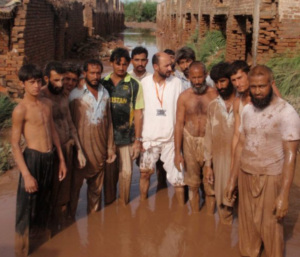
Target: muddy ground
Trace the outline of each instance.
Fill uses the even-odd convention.
[[[139,173],[135,167],[132,183],[130,204],[125,207],[117,202],[103,208],[100,212],[87,216],[86,211],[86,186],[82,187],[76,218],[76,222],[69,226],[33,252],[31,256],[36,257],[64,257],[68,256],[77,257],[97,257],[101,256],[108,257],[138,257],[142,256],[149,257],[191,257],[195,256],[234,257],[240,257],[238,247],[238,233],[237,218],[235,218],[232,226],[220,225],[218,215],[208,216],[205,211],[205,205],[199,214],[192,214],[188,202],[182,209],[177,206],[173,188],[169,187],[156,192],[157,185],[155,175],[152,176],[149,199],[141,205],[138,191]],[[14,228],[18,170],[12,170],[0,177],[0,257],[14,257]],[[285,220],[286,257],[298,257],[300,252],[300,222],[299,218],[300,206],[299,198],[300,192],[300,156],[298,156],[298,162],[295,179],[292,187],[289,212]]]

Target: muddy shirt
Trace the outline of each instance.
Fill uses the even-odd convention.
[[[132,78],[128,73],[124,79],[122,79],[115,87],[110,77],[112,74],[108,74],[101,82],[109,93],[110,97],[112,117],[114,132],[114,139],[116,145],[127,145],[133,143],[135,135],[133,119],[134,115],[134,110],[143,109],[144,107],[143,93],[141,85],[136,79]]]
[[[255,107],[251,104],[247,104],[243,110],[240,130],[245,136],[245,142],[241,157],[241,169],[251,174],[268,175],[276,175],[281,174],[284,160],[283,141],[294,141],[300,139],[300,120],[299,116],[292,106],[282,99],[277,97],[269,106],[262,110]]]
[[[98,89],[98,99],[95,98],[85,85],[84,85],[82,89],[75,88],[71,93],[69,97],[71,114],[74,124],[77,129],[79,138],[84,154],[87,159],[87,169],[97,171],[100,167],[106,161],[108,142],[109,133],[112,133],[111,119],[109,99],[109,95],[106,89],[100,85]]]

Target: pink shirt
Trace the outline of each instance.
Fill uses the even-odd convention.
[[[253,174],[264,175],[277,175],[282,173],[284,158],[283,141],[294,141],[300,139],[300,120],[299,116],[292,106],[282,99],[278,98],[262,111],[251,104],[246,105],[242,113],[242,118],[240,130],[245,136],[245,142],[241,157],[241,169],[246,172]]]

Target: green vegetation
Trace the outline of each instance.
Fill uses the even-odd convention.
[[[1,174],[10,169],[13,167],[13,162],[11,149],[11,145],[8,143],[2,143],[1,141],[0,146],[0,174]]]
[[[274,77],[276,82],[276,84],[280,91],[283,96],[288,96],[292,95],[296,96],[300,96],[300,51],[292,53],[287,51],[285,54],[274,57],[265,64],[272,69],[274,73]]]
[[[10,127],[11,125],[11,118],[12,112],[16,104],[9,99],[9,97],[5,96],[0,94],[0,129],[3,128]]]
[[[124,4],[124,8],[125,20],[129,22],[131,21],[140,22],[148,21],[155,22],[156,18],[156,11],[157,3],[155,2],[148,2],[144,3],[140,1],[136,1],[134,2],[125,2]]]
[[[220,31],[212,30],[214,31],[209,31],[206,33],[204,38],[199,39],[197,31],[194,35],[191,36],[190,41],[187,45],[193,49],[196,53],[196,59],[201,61],[205,63],[207,67],[208,70],[210,70],[212,66],[213,66],[218,63],[225,60],[225,56],[226,40],[224,36],[221,31]]]
[[[12,112],[16,104],[9,99],[9,97],[0,94],[0,129],[11,127],[11,118]],[[9,143],[4,143],[1,139],[0,146],[0,174],[9,169],[12,168],[12,162],[13,164],[12,158],[11,147]]]

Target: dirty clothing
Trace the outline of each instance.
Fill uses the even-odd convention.
[[[43,153],[33,149],[26,148],[23,154],[26,165],[31,175],[37,180],[38,186],[38,191],[30,194],[25,191],[25,185],[24,180],[21,174],[20,175],[17,193],[16,222],[16,237],[18,237],[16,248],[28,254],[30,250],[30,241],[29,241],[31,234],[38,231],[40,237],[42,232],[42,234],[47,232],[51,210],[51,194],[53,174],[53,168],[55,151],[53,150],[49,152]]]
[[[100,84],[98,88],[98,98],[96,99],[92,93],[88,89],[85,84],[82,89],[75,88],[71,93],[69,98],[70,102],[70,109],[73,121],[78,133],[79,140],[84,154],[87,161],[85,166],[82,170],[77,169],[74,171],[73,182],[71,197],[71,216],[75,217],[75,215],[79,194],[83,179],[87,179],[88,189],[88,211],[94,210],[98,210],[100,201],[106,160],[107,158],[107,148],[113,148],[113,135],[109,99],[109,95],[106,89]]]
[[[234,131],[234,117],[233,108],[232,104],[228,112],[224,100],[219,96],[209,104],[207,112],[207,119],[205,135],[204,140],[204,151],[205,165],[210,167],[213,162],[214,180],[214,187],[218,210],[221,220],[222,218],[222,210],[224,209],[223,202],[223,194],[227,184],[230,175],[231,155],[231,145],[233,137]],[[226,210],[224,215],[228,218],[228,214]]]
[[[239,174],[238,186],[239,190],[239,216],[238,220],[239,224],[239,241],[240,251],[242,256],[258,257],[262,243],[264,244],[264,250],[267,257],[282,257],[284,248],[283,229],[283,222],[277,220],[273,213],[273,209],[275,201],[279,194],[282,182],[282,175],[253,175],[241,170]]]
[[[144,109],[143,91],[140,83],[136,79],[132,78],[128,73],[124,79],[123,79],[115,86],[110,78],[112,74],[108,74],[101,82],[109,93],[111,105],[112,118],[114,131],[114,139],[116,145],[125,145],[130,144],[134,142],[135,135],[134,128],[134,110]]]
[[[174,142],[168,142],[164,143],[156,142],[144,142],[142,147],[146,150],[141,153],[140,164],[140,172],[150,172],[150,174],[154,173],[155,167],[159,157],[163,163],[163,167],[166,171],[167,175],[167,179],[171,185],[176,186],[181,186],[185,185],[183,179],[183,172],[178,171],[174,163],[175,153]]]
[[[282,173],[282,168],[284,160],[284,151],[282,145],[282,141],[294,141],[300,139],[300,120],[299,116],[292,106],[284,100],[280,98],[276,98],[274,103],[272,103],[264,109],[260,110],[249,104],[245,106],[242,114],[242,118],[240,132],[246,134],[245,141],[241,156],[241,169],[254,175],[258,174],[261,175],[277,175]]]
[[[199,188],[201,183],[201,179],[204,162],[204,137],[194,137],[184,128],[183,137],[183,152],[185,164],[185,169],[184,180],[187,185],[191,187]],[[206,196],[212,196],[215,194],[212,185],[208,184],[204,179],[203,181],[204,189]]]

